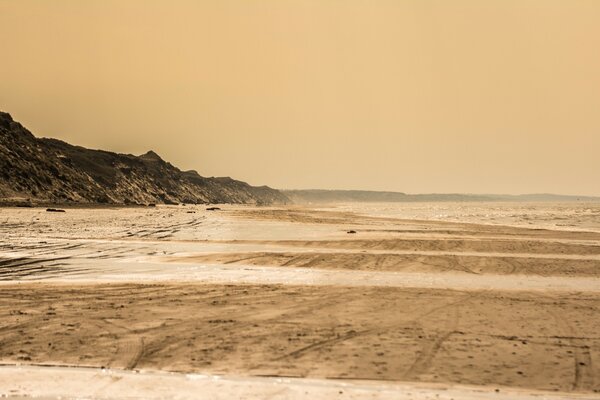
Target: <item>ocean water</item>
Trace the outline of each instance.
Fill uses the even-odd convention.
[[[325,209],[354,212],[362,215],[422,220],[432,220],[516,226],[521,227],[600,232],[600,203],[572,202],[555,203],[551,202],[524,203],[512,202],[420,202],[418,203],[351,203],[339,204]]]

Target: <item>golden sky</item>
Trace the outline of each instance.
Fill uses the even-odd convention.
[[[178,0],[0,0],[0,107],[40,136],[56,137],[83,146],[136,154],[152,149],[182,169],[197,169],[203,176],[228,176],[280,188],[337,188],[391,190],[410,192],[528,193],[545,192],[600,195],[600,1],[592,0]]]

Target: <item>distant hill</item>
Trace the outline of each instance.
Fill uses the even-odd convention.
[[[287,197],[277,190],[265,186],[257,187],[229,178],[208,178],[200,176],[196,171],[182,171],[164,160],[153,151],[137,156],[90,149],[72,145],[56,139],[37,138],[7,113],[0,112],[0,200],[4,203],[19,199],[37,202],[73,203],[134,204],[161,203],[232,203],[271,204],[288,202]]]
[[[487,195],[461,194],[408,194],[400,192],[372,191],[352,190],[281,190],[293,202],[299,204],[310,204],[345,202],[452,202],[485,201],[518,201],[523,202],[532,201],[552,201],[556,202],[563,201],[600,201],[600,197],[559,195],[551,194],[500,195],[492,194]]]

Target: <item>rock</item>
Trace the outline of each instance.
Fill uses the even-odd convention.
[[[222,210],[218,207],[209,207],[205,209],[208,211],[213,211]]]
[[[61,209],[51,208],[47,208],[46,211],[49,212],[64,212],[62,213],[66,212],[65,210]]]
[[[354,234],[358,233],[354,230],[350,230],[346,232],[349,234]]]

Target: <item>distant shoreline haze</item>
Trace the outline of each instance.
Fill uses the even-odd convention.
[[[474,201],[496,201],[519,202],[564,202],[577,201],[600,202],[600,197],[588,196],[545,194],[525,194],[517,195],[495,194],[472,194],[450,193],[410,194],[400,192],[384,191],[350,190],[309,189],[307,190],[281,190],[289,199],[295,203],[314,203],[353,202],[431,202]]]
[[[264,205],[294,203],[298,204],[344,202],[438,202],[461,201],[594,201],[600,201],[600,197],[547,194],[531,194],[515,195],[446,193],[408,194],[403,192],[356,190],[278,190],[265,186],[256,187],[230,178],[206,178],[193,171],[182,171],[164,160],[152,150],[137,156],[75,146],[57,139],[37,138],[7,113],[0,111],[0,203],[7,204],[16,201],[85,204],[138,204],[161,203],[171,204],[188,203],[240,203]]]
[[[345,202],[435,202],[466,201],[504,201],[537,202],[558,201],[600,201],[600,197],[550,194],[526,194],[520,195],[447,193],[409,194],[402,192],[358,190],[278,190],[265,186],[256,187],[230,178],[206,178],[193,171],[182,171],[164,160],[153,150],[139,156],[88,149],[51,138],[37,138],[7,113],[0,111],[0,203],[7,204],[16,201],[85,204],[140,204],[159,203],[174,204],[239,203],[263,205],[294,203],[299,204]]]

